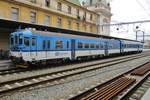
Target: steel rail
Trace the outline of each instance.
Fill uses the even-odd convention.
[[[124,59],[119,61],[118,59],[116,62],[107,63],[109,62],[106,63],[108,64],[101,64],[98,66],[99,65],[94,66],[96,65],[87,66],[89,67],[88,69],[86,65],[86,68],[85,66],[81,68],[77,68],[64,70],[56,72],[43,74],[42,75],[38,75],[24,78],[13,80],[8,81],[4,82],[1,82],[0,85],[0,94],[1,94],[12,91],[12,90],[16,90],[21,89],[23,88],[32,86],[45,83],[47,82],[51,82],[65,78],[75,75],[76,75],[87,72],[91,71],[105,67],[117,64],[124,62],[125,62],[136,59],[143,57],[145,57],[145,55],[141,55],[143,56],[138,56],[131,58]],[[10,86],[14,85],[13,86],[15,85],[15,87],[10,87]],[[55,76],[55,77],[52,76],[56,75]],[[16,85],[17,82],[17,87]],[[8,88],[5,88],[6,87]]]

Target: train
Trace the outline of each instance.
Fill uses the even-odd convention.
[[[102,36],[96,37],[84,36],[72,34],[67,34],[52,32],[41,31],[30,29],[24,29],[17,31],[10,34],[10,57],[13,62],[20,67],[24,67],[24,68],[28,67],[32,65],[37,65],[48,64],[52,62],[66,61],[83,60],[81,59],[91,58],[102,57],[106,56],[122,54],[133,53],[139,53],[143,51],[143,43],[139,41],[117,38],[113,38],[100,37]]]

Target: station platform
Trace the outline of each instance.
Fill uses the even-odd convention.
[[[141,99],[142,100],[150,100],[150,87]]]
[[[11,60],[0,60],[0,70],[1,70],[12,67],[12,63]]]

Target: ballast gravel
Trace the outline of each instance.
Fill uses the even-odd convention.
[[[55,82],[53,86],[51,83],[43,85],[28,89],[29,90],[15,92],[7,95],[3,96],[0,97],[0,100],[66,100],[73,96],[78,94],[79,93],[97,85],[98,84],[105,82],[110,79],[111,79],[116,76],[136,67],[150,60],[150,56],[146,57],[133,60],[119,64],[111,66],[112,67],[107,67],[100,69],[99,69],[95,71],[88,72],[78,75],[72,76],[74,77],[69,77],[63,80],[61,84],[58,84]],[[57,85],[55,85],[55,83],[57,84]]]

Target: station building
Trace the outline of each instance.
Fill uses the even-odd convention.
[[[85,7],[90,10],[96,12],[98,14],[97,21],[98,32],[102,35],[104,35],[109,36],[110,34],[110,27],[109,25],[111,21],[111,19],[112,13],[111,15],[110,1],[113,1],[111,0],[85,0],[87,1],[82,3],[84,7]]]
[[[9,50],[9,34],[14,31],[19,27],[17,26],[21,26],[21,28],[28,28],[31,26],[37,26],[40,28],[47,28],[52,27],[61,29],[65,29],[73,31],[89,33],[96,34],[101,34],[100,25],[100,21],[101,15],[95,10],[87,9],[87,6],[81,6],[79,0],[0,0],[0,49],[7,50]],[[102,29],[103,31],[106,29]],[[110,21],[110,17],[109,20],[107,21]]]

